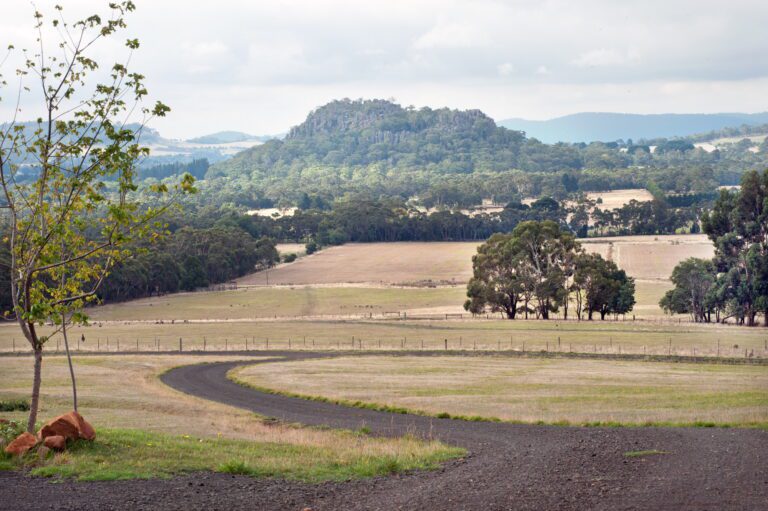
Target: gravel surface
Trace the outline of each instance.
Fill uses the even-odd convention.
[[[226,372],[238,365],[325,355],[286,353],[269,360],[203,364],[176,368],[162,375],[163,382],[184,392],[291,422],[354,429],[364,425],[377,435],[416,434],[467,448],[469,456],[446,464],[439,470],[339,483],[310,484],[207,473],[201,473],[165,480],[86,483],[66,482],[55,483],[17,473],[0,473],[0,509],[55,509],[68,510],[122,509],[299,510],[416,510],[433,509],[472,510],[768,510],[768,431],[740,429],[669,428],[582,428],[460,421],[371,411],[262,393],[227,380]],[[631,458],[624,456],[625,451],[660,450],[668,454]]]

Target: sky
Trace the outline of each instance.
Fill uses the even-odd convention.
[[[100,62],[123,60],[126,54],[121,42],[129,37],[141,40],[141,48],[131,56],[131,68],[145,75],[151,98],[162,100],[173,109],[167,118],[152,121],[165,137],[186,138],[223,130],[236,130],[258,135],[281,133],[302,122],[312,109],[337,98],[385,98],[406,105],[482,110],[496,120],[514,117],[544,119],[584,111],[647,113],[759,112],[768,110],[768,36],[768,1],[648,0],[513,1],[391,0],[255,0],[134,0],[138,9],[127,17],[128,27],[112,41],[104,41],[92,50]],[[35,44],[31,3],[27,0],[2,0],[0,46],[30,47]],[[62,4],[69,19],[105,10],[100,0],[35,0],[38,10],[52,14],[55,3]],[[12,111],[7,87],[0,105],[0,122],[8,119]],[[13,76],[10,58],[3,75]]]

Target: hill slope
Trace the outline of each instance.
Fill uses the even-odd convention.
[[[511,129],[524,131],[528,136],[536,138],[546,143],[569,142],[611,141],[633,139],[633,140],[685,136],[719,130],[725,128],[768,123],[768,113],[747,114],[739,113],[695,114],[653,114],[647,115],[615,113],[578,113],[548,120],[540,121],[514,118],[499,121],[498,125]]]

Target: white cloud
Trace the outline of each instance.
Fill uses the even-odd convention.
[[[515,71],[515,65],[509,62],[506,62],[501,64],[497,65],[496,70],[497,68],[497,73],[501,76],[511,76]]]
[[[617,50],[613,49],[600,48],[595,50],[588,51],[581,54],[571,62],[574,66],[583,68],[587,67],[597,67],[618,66],[627,62],[627,58]]]
[[[338,97],[395,97],[404,104],[480,108],[497,119],[516,116],[539,118],[586,110],[651,112],[672,111],[759,111],[767,109],[764,92],[768,86],[768,41],[763,32],[768,23],[768,3],[763,0],[731,0],[726,9],[713,0],[647,0],[643,3],[602,0],[370,0],[364,3],[347,0],[287,0],[280,2],[225,0],[189,4],[188,0],[135,0],[138,8],[127,20],[129,28],[108,44],[95,48],[98,61],[109,64],[124,52],[123,37],[138,37],[142,43],[132,60],[132,69],[145,75],[151,97],[166,101],[174,110],[159,126],[170,136],[189,136],[222,129],[236,129],[257,133],[276,133],[302,121],[310,109]],[[0,48],[13,41],[18,47],[35,44],[30,3],[5,1],[0,19]],[[80,17],[94,12],[94,0],[35,0],[39,9],[49,13],[56,2],[64,3],[65,11]],[[0,122],[9,115],[9,101],[0,102]]]
[[[486,33],[478,27],[466,24],[456,23],[440,23],[427,32],[417,38],[413,45],[416,50],[435,49],[470,48],[482,46],[488,44],[488,37]]]
[[[226,44],[220,41],[197,41],[199,42],[192,43],[186,42],[181,45],[186,54],[192,57],[199,58],[218,57],[227,53],[229,49]]]

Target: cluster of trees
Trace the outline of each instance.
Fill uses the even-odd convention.
[[[752,171],[744,174],[740,191],[722,190],[713,209],[702,217],[702,229],[715,244],[715,257],[711,260],[692,258],[682,262],[674,270],[672,280],[675,285],[661,300],[660,305],[669,313],[689,314],[697,322],[723,322],[733,319],[736,323],[754,326],[758,315],[763,314],[764,324],[768,327],[768,170],[762,174]]]
[[[664,199],[654,199],[650,201],[640,201],[632,200],[620,208],[609,210],[601,210],[598,206],[592,213],[594,227],[599,235],[649,235],[674,233],[681,229],[687,229],[687,232],[696,233],[700,231],[698,220],[703,211],[697,207],[677,208],[670,208]]]
[[[563,317],[567,320],[571,301],[575,302],[575,315],[580,321],[584,315],[591,321],[596,312],[603,320],[608,314],[621,315],[631,311],[634,305],[634,280],[612,262],[604,260],[600,255],[585,253],[573,235],[552,221],[528,221],[520,223],[510,234],[495,234],[479,247],[477,255],[473,256],[473,276],[467,287],[468,300],[464,304],[465,309],[475,314],[491,311],[502,312],[511,320],[522,314],[527,318],[532,314],[538,319],[549,319],[551,313],[557,313],[562,307]]]
[[[186,227],[177,231],[161,242],[143,250],[138,249],[134,256],[121,262],[113,268],[98,293],[101,300],[111,302],[182,291],[189,291],[228,281],[252,272],[271,267],[279,261],[279,256],[274,240],[264,237],[256,239],[241,229],[234,227],[216,227],[200,229]]]

